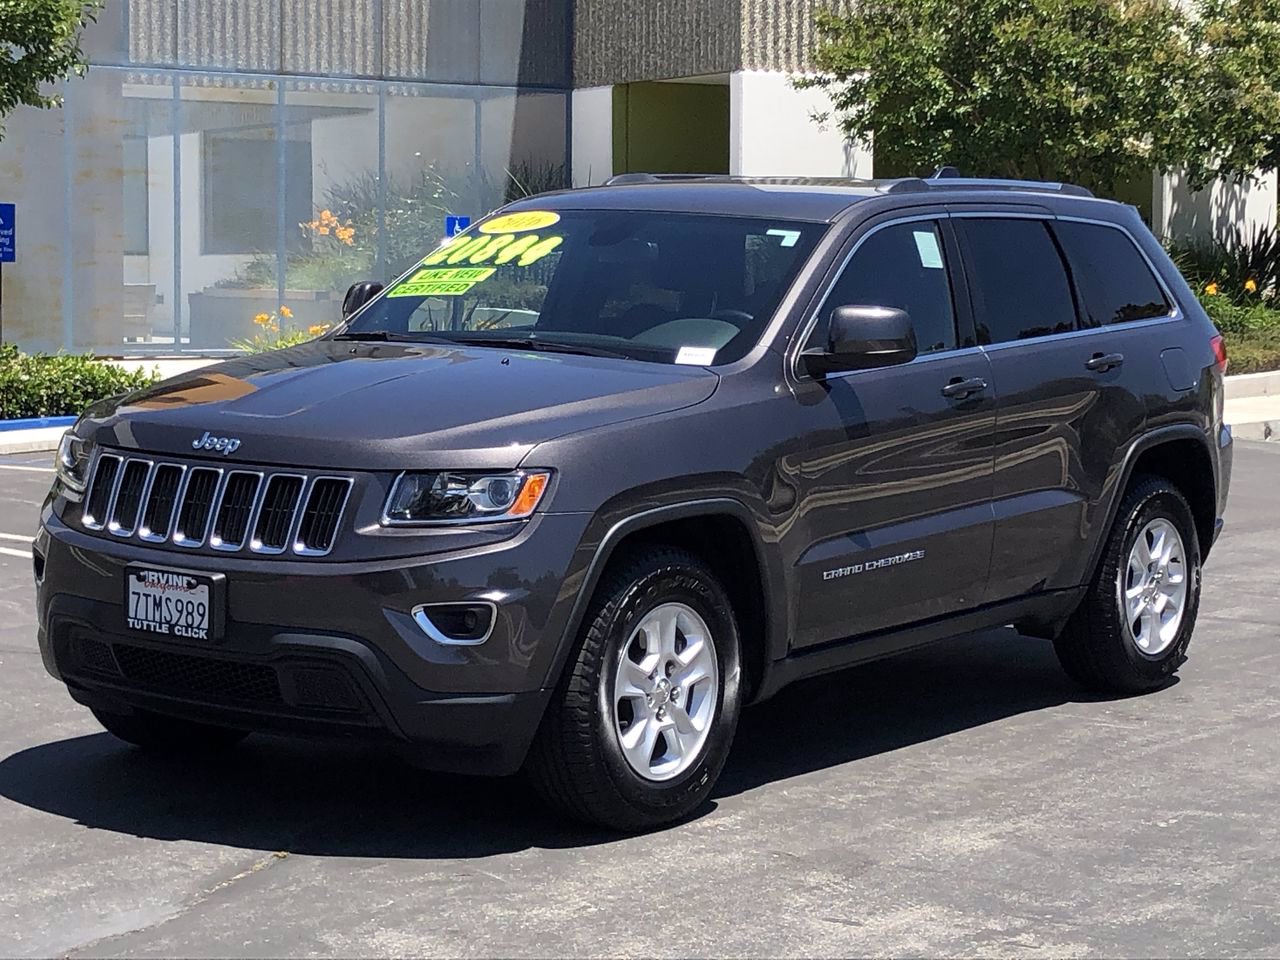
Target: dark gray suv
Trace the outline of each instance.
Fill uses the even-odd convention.
[[[1199,603],[1201,567],[1220,529],[1230,474],[1231,435],[1222,418],[1225,354],[1219,334],[1134,210],[1065,185],[954,179],[826,182],[641,176],[515,203],[438,249],[390,286],[356,285],[341,328],[301,347],[222,363],[90,409],[64,441],[34,550],[42,653],[48,670],[115,735],[143,747],[185,752],[228,745],[257,729],[388,739],[437,769],[509,775],[523,768],[543,797],[575,816],[626,830],[683,818],[706,800],[729,754],[740,709],[796,680],[997,624],[1053,641],[1066,672],[1090,689],[1133,693],[1161,687],[1185,661]]]

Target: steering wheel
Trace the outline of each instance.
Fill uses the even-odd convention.
[[[742,310],[732,309],[725,309],[715,311],[710,314],[710,318],[730,323],[742,328],[749,324],[754,322],[754,315]]]

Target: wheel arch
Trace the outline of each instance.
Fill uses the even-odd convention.
[[[591,600],[606,569],[624,552],[651,544],[679,546],[700,557],[717,574],[734,607],[743,649],[744,702],[750,702],[763,687],[764,679],[785,636],[785,596],[779,572],[771,569],[769,556],[752,513],[743,502],[726,496],[669,504],[638,511],[611,524],[600,540],[577,592],[547,684],[555,684],[576,641]]]
[[[1200,429],[1190,423],[1160,428],[1143,435],[1130,446],[1123,463],[1123,469],[1113,490],[1107,510],[1106,521],[1095,540],[1088,569],[1090,579],[1095,574],[1121,502],[1137,476],[1152,475],[1163,477],[1179,489],[1190,505],[1196,526],[1202,562],[1208,555],[1213,543],[1217,516],[1217,481],[1213,457],[1208,440]]]

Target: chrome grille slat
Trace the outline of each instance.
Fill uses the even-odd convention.
[[[255,523],[250,547],[253,552],[264,554],[280,554],[287,550],[299,515],[307,480],[302,475],[288,474],[278,474],[270,478],[263,495],[261,508]],[[278,488],[281,492],[276,494]]]
[[[140,518],[145,491],[151,476],[153,466],[152,461],[140,458],[129,458],[125,462],[117,480],[114,500],[108,514],[109,518],[107,528],[114,536],[131,537],[136,530]]]
[[[139,538],[149,543],[164,543],[170,535],[186,470],[185,466],[175,464],[161,463],[156,466],[146,500],[138,533]],[[173,477],[171,485],[168,477]]]
[[[102,451],[95,462],[81,520],[86,530],[107,532],[121,539],[133,538],[151,544],[170,544],[189,550],[203,549],[229,553],[247,551],[259,554],[322,557],[333,551],[355,481],[350,477],[265,471],[248,467],[216,467],[205,462],[187,463]]]
[[[91,530],[103,530],[109,518],[117,480],[123,464],[123,457],[105,453],[100,455],[95,466],[90,492],[84,502],[82,521],[85,527]]]
[[[323,556],[331,549],[339,527],[351,484],[350,479],[335,477],[317,477],[311,483],[305,505],[299,513],[300,520],[294,543],[294,552],[304,556]]]
[[[249,525],[260,490],[263,476],[260,472],[233,470],[228,472],[224,480],[221,495],[213,515],[213,525],[210,537],[210,544],[214,549],[232,551],[240,550],[249,534]]]

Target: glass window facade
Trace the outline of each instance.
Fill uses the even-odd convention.
[[[13,114],[0,147],[0,201],[19,204],[18,262],[3,268],[3,338],[25,349],[90,351],[105,355],[221,353],[258,332],[253,320],[265,312],[300,330],[335,323],[346,286],[360,279],[391,279],[439,241],[447,214],[478,216],[518,196],[566,185],[568,174],[568,0],[124,0],[109,4],[85,43],[92,62],[87,78],[66,82],[64,110]]]

